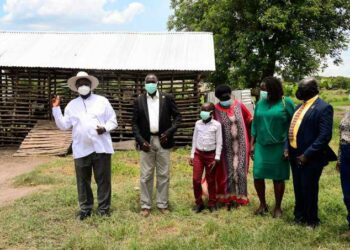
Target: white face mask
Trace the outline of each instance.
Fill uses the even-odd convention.
[[[91,90],[92,89],[88,86],[85,85],[81,86],[78,88],[78,93],[83,96],[85,96],[89,94]]]
[[[268,95],[268,92],[266,91],[261,90],[260,93],[260,98],[263,99],[263,98],[267,99]]]

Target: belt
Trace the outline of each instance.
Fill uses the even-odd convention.
[[[158,131],[157,133],[150,133],[151,136],[159,136],[160,135]]]
[[[200,153],[214,153],[217,151],[215,150],[206,151],[200,150],[196,148],[196,152],[197,151]]]

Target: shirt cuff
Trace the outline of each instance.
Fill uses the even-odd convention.
[[[216,155],[215,157],[216,158],[214,159],[219,161],[220,159],[220,155]]]
[[[116,120],[112,122],[107,122],[104,126],[104,127],[106,130],[106,132],[110,133],[112,131],[118,128],[118,123]]]
[[[55,117],[57,114],[62,114],[61,109],[59,106],[57,107],[52,107],[52,112]]]

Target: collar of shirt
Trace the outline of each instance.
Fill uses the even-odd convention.
[[[209,122],[205,123],[204,122],[203,120],[200,120],[200,123],[203,125],[208,125],[213,123],[213,117]]]
[[[156,99],[154,98],[159,98],[159,91],[157,90],[155,95],[152,97],[148,92],[147,94],[147,98]]]
[[[86,98],[84,99],[80,94],[79,97],[84,101],[88,101],[94,98],[93,96],[95,95],[91,92],[91,94]]]

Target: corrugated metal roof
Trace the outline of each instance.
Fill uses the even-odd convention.
[[[7,67],[26,67],[90,69],[113,70],[164,70],[187,71],[215,71],[214,45],[212,33],[200,32],[180,32],[158,33],[109,33],[105,32],[85,33],[20,32],[0,32],[0,66]]]

